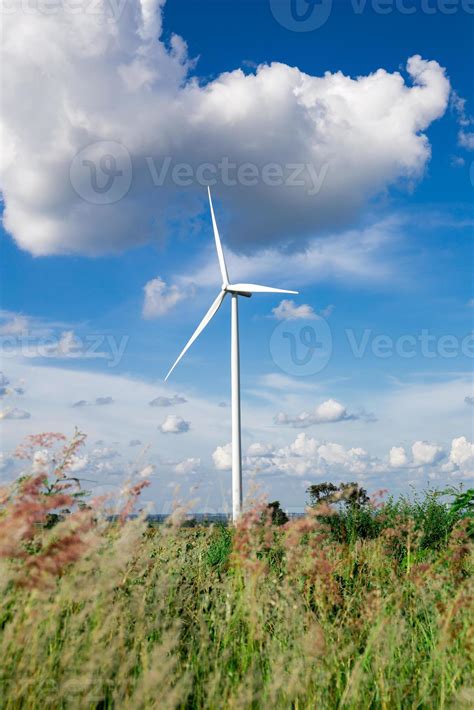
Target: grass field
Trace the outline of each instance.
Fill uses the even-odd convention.
[[[343,500],[318,505],[305,517],[280,526],[273,524],[268,507],[256,505],[235,527],[182,527],[178,514],[170,524],[151,528],[144,519],[127,517],[143,485],[131,486],[120,518],[112,523],[101,511],[102,502],[89,506],[74,498],[66,466],[56,465],[53,479],[39,472],[2,493],[0,512],[1,596],[0,601],[0,708],[469,708],[474,706],[472,612],[470,520],[464,505],[454,508],[432,493],[417,501],[401,500],[355,507]],[[56,518],[54,512],[65,507],[72,511]]]

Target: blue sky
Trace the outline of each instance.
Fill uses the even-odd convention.
[[[228,505],[230,420],[229,397],[229,306],[227,302],[165,386],[162,378],[213,299],[220,284],[205,191],[195,172],[207,159],[214,167],[225,155],[238,164],[251,162],[259,174],[257,186],[215,184],[213,192],[231,276],[300,290],[295,298],[254,297],[241,303],[243,416],[246,486],[253,477],[269,494],[295,510],[304,506],[306,485],[319,480],[359,480],[371,490],[466,483],[474,471],[472,378],[474,294],[472,288],[473,15],[466,2],[447,15],[443,2],[393,3],[390,14],[380,14],[377,3],[323,2],[313,12],[329,12],[327,20],[313,31],[288,30],[290,2],[201,2],[130,0],[107,24],[113,6],[102,3],[103,17],[83,15],[14,13],[8,20],[18,36],[28,31],[32,50],[24,56],[14,41],[6,42],[7,88],[3,111],[6,161],[2,176],[4,227],[1,236],[1,325],[4,379],[2,439],[4,477],[14,475],[9,453],[24,435],[45,430],[71,431],[76,424],[89,435],[88,449],[76,468],[93,470],[98,486],[116,486],[147,458],[156,468],[149,498],[160,511],[178,494],[197,509],[221,509]],[[97,204],[77,160],[108,141],[131,180],[125,195]],[[303,328],[324,340],[323,360],[314,359],[306,370],[291,358],[283,332],[291,332],[304,359]],[[299,164],[306,181],[303,186],[269,186],[262,177],[265,164]],[[149,162],[158,170],[167,156],[173,165],[187,163],[193,174],[190,185],[154,184]],[[64,26],[82,40],[68,44],[59,37]],[[30,102],[38,117],[33,127],[27,109]]]

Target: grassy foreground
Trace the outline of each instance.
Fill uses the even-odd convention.
[[[431,510],[417,520],[414,506],[390,503],[372,510],[379,526],[367,536],[341,534],[341,525],[329,524],[336,511],[324,504],[304,518],[276,527],[261,506],[246,514],[236,529],[179,526],[179,521],[153,529],[143,520],[123,517],[111,525],[97,507],[74,506],[63,469],[52,488],[44,474],[28,477],[14,491],[4,492],[0,508],[1,595],[0,600],[0,708],[467,708],[473,706],[472,647],[468,520],[454,520],[434,538],[426,535],[434,517],[438,531],[449,518]],[[72,512],[52,526],[51,511],[67,504]],[[137,497],[141,485],[130,488],[130,502]]]

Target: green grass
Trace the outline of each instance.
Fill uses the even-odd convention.
[[[18,454],[30,460],[38,448],[54,450],[51,468],[25,476],[0,493],[0,708],[15,710],[138,708],[284,709],[367,708],[470,708],[474,706],[472,612],[472,552],[474,491],[450,491],[450,496],[431,491],[413,501],[402,497],[373,507],[364,492],[349,484],[338,489],[328,484],[314,488],[317,495],[332,493],[305,517],[285,523],[277,502],[256,507],[244,515],[236,527],[184,525],[178,514],[167,524],[151,528],[143,518],[129,519],[145,482],[129,483],[119,511],[106,509],[104,501],[89,503],[68,470],[85,438],[78,431],[71,442],[51,432],[29,438]]]
[[[346,536],[315,514],[278,528],[263,520],[260,510],[247,515],[237,529],[167,526],[152,529],[141,519],[120,524],[94,523],[85,534],[88,542],[78,557],[53,573],[48,570],[31,586],[21,573],[25,560],[4,559],[0,608],[0,708],[21,708],[469,708],[474,704],[471,669],[469,542],[463,521],[452,521],[448,534],[427,500],[420,502],[425,518],[417,518],[418,504],[391,501],[375,515],[382,518],[376,535]],[[71,531],[66,519],[51,530],[37,531],[38,536],[55,536],[56,542]],[[436,519],[444,534],[432,536]],[[42,538],[33,554],[45,544]]]

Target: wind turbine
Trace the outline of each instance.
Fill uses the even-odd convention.
[[[232,417],[232,518],[235,523],[242,511],[242,477],[241,454],[241,418],[240,395],[240,357],[238,311],[238,296],[250,297],[255,293],[269,293],[298,294],[298,292],[249,283],[230,283],[221,242],[213,208],[210,188],[208,187],[209,202],[216,248],[222,279],[222,285],[221,290],[166,376],[166,381],[187,351],[218,311],[228,293],[231,295],[231,395]]]

